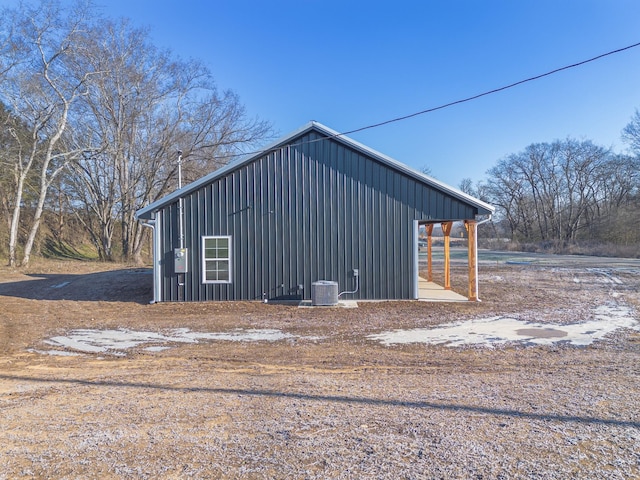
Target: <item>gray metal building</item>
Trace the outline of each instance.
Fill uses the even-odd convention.
[[[493,207],[416,171],[316,122],[312,122],[257,154],[228,165],[138,211],[137,218],[153,227],[154,271],[154,301],[260,300],[282,298],[310,298],[312,283],[321,280],[337,282],[341,291],[358,291],[343,297],[355,299],[417,299],[418,265],[418,224],[463,220],[474,223],[479,216],[492,214]]]

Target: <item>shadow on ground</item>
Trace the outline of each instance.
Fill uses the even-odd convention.
[[[125,269],[83,274],[29,274],[26,279],[18,281],[0,283],[0,296],[14,297],[37,300],[107,301],[120,302],[148,303],[153,298],[153,283],[152,270],[144,268]]]
[[[640,423],[633,420],[609,418],[603,418],[588,416],[530,412],[513,409],[488,407],[477,405],[456,404],[428,401],[410,401],[399,399],[385,399],[338,395],[312,394],[307,393],[245,388],[183,387],[146,382],[142,383],[107,380],[62,379],[0,374],[0,379],[57,384],[75,384],[96,387],[129,388],[152,390],[179,391],[188,394],[194,392],[202,392],[221,395],[248,396],[255,396],[267,398],[279,398],[317,402],[334,402],[346,404],[355,404],[375,406],[389,406],[419,409],[444,410],[463,413],[468,412],[483,415],[492,415],[517,418],[528,418],[539,421],[562,422],[584,424],[598,424],[628,427],[636,429],[640,427]]]

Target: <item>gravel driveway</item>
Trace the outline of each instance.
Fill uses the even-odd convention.
[[[42,263],[29,272],[4,271],[0,297],[0,478],[291,478],[396,479],[591,478],[622,479],[640,478],[640,333],[622,326],[586,347],[560,342],[543,345],[510,341],[498,344],[452,346],[421,343],[385,344],[371,336],[400,329],[433,329],[457,322],[501,316],[553,329],[595,319],[601,306],[624,308],[638,322],[640,265],[515,262],[499,259],[480,264],[481,303],[433,304],[418,302],[364,302],[356,308],[300,308],[251,302],[148,305],[151,277],[146,269],[67,263]],[[91,352],[51,341],[85,331],[146,332],[139,343],[118,350],[112,346]],[[466,288],[464,270],[453,271],[454,288]],[[248,331],[271,334],[242,337]]]

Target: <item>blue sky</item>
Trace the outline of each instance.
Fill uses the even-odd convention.
[[[231,89],[238,93],[249,114],[272,122],[279,134],[287,134],[313,119],[339,131],[348,131],[478,94],[640,41],[640,2],[633,0],[565,0],[401,1],[392,2],[335,0],[184,0],[180,2],[157,0],[95,0],[107,16],[127,16],[140,26],[148,26],[155,43],[184,58],[199,58],[209,66],[220,89]],[[433,176],[456,187],[465,176],[475,181],[486,179],[486,172],[501,158],[534,143],[566,138],[589,139],[620,152],[625,150],[619,134],[640,105],[640,47],[461,105],[351,135],[356,140],[417,169],[428,167]]]

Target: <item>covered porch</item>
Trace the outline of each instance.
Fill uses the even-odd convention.
[[[451,287],[451,235],[453,228],[454,221],[428,222],[416,222],[417,251],[416,256],[416,299],[423,301],[440,302],[454,302],[479,301],[478,288],[477,230],[479,224],[483,223],[489,219],[481,221],[473,220],[465,220],[463,224],[466,232],[466,257],[468,281],[467,296],[454,292]],[[439,224],[442,230],[442,249],[437,253],[441,253],[438,264],[438,276],[434,276],[434,253],[433,236],[434,226]],[[426,237],[420,238],[419,234],[420,226],[423,226]]]

